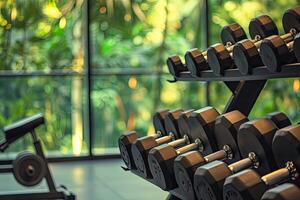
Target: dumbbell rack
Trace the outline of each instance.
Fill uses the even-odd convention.
[[[174,80],[168,82],[174,83],[178,81],[200,81],[204,82],[219,81],[223,81],[232,93],[232,95],[229,99],[223,113],[226,113],[234,110],[238,110],[247,116],[248,116],[252,109],[261,92],[266,84],[268,79],[287,78],[293,78],[300,77],[300,63],[292,63],[294,64],[283,65],[280,72],[270,72],[265,66],[259,67],[253,69],[252,74],[246,75],[241,75],[238,69],[230,69],[226,70],[224,74],[219,76],[215,75],[212,70],[208,70],[201,72],[200,76],[196,77],[192,76],[189,72],[181,72],[178,76],[174,76]],[[181,199],[185,199],[178,188],[176,189],[169,191],[169,195],[166,199],[172,200]],[[130,171],[138,176],[143,177],[135,170],[130,170]],[[151,179],[145,179],[148,181],[155,185]],[[128,171],[130,169],[122,168]]]

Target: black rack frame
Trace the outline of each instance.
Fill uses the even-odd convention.
[[[190,72],[182,72],[171,81],[169,82],[187,81],[194,82],[201,81],[205,82],[218,81],[222,81],[229,89],[232,93],[232,95],[229,99],[223,113],[229,112],[234,110],[238,110],[247,116],[248,116],[251,111],[261,92],[264,88],[266,84],[269,79],[286,78],[295,78],[300,77],[300,63],[294,63],[281,66],[281,72],[271,72],[264,66],[253,69],[252,74],[247,75],[243,75],[236,69],[230,69],[225,71],[224,75],[217,75],[211,70],[203,71],[199,77],[195,77],[190,74]],[[184,199],[182,193],[177,187],[176,189],[169,191],[169,195],[167,199],[172,200],[180,199]],[[129,170],[133,173],[141,177],[136,170]],[[145,179],[154,184],[153,180],[149,179]]]

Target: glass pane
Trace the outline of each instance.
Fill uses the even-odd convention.
[[[166,108],[170,109],[181,108],[187,109],[194,108],[200,108],[204,106],[205,99],[204,96],[204,84],[176,83],[168,83],[169,76],[164,76],[160,77],[155,75],[150,76],[119,76],[97,77],[93,78],[93,90],[92,94],[94,135],[93,148],[95,154],[118,153],[117,142],[119,136],[127,130],[136,130],[141,136],[153,133],[152,121],[152,113],[160,108]]]
[[[286,113],[294,123],[300,122],[300,115],[298,109],[300,105],[300,83],[299,79],[284,79],[282,80],[278,79],[276,80],[270,80],[261,94],[252,111],[250,117],[255,117],[263,116],[271,112],[280,111]]]
[[[23,118],[38,113],[43,113],[47,124],[37,129],[37,133],[44,145],[47,155],[51,157],[55,156],[76,156],[86,154],[88,147],[88,135],[84,130],[84,118],[85,101],[84,86],[82,77],[43,77],[29,78],[25,77],[15,78],[4,78],[0,79],[0,100],[1,104],[0,109],[0,127],[3,127]],[[10,157],[19,152],[25,150],[32,150],[33,147],[31,137],[28,135],[10,146],[5,154],[1,154],[1,157]],[[1,139],[5,136],[1,133]]]
[[[210,2],[211,20],[211,44],[216,43],[220,41],[220,31],[223,26],[235,22],[240,23],[247,33],[248,31],[248,26],[251,19],[260,15],[265,14],[269,15],[276,23],[281,33],[283,33],[282,25],[281,21],[283,13],[287,9],[298,5],[299,1],[295,0],[283,1],[279,0],[271,1],[266,1],[256,0],[250,1],[246,0],[238,1],[227,1],[213,0],[208,2]],[[261,94],[250,115],[250,117],[261,117],[270,112],[273,112],[279,110],[288,114],[295,122],[299,121],[300,116],[296,108],[298,108],[299,88],[298,89],[299,82],[298,80],[288,79],[283,79],[279,80],[270,80]],[[216,92],[211,90],[211,95],[216,97],[212,99],[212,104],[217,106],[221,104],[216,102],[222,103],[219,98],[223,99],[223,91]],[[212,85],[216,85],[218,83],[212,83]]]
[[[280,111],[286,113],[293,122],[296,123],[300,122],[300,115],[297,108],[300,107],[299,99],[300,97],[300,79],[274,79],[268,81],[266,86],[261,93],[249,116],[251,118],[263,117],[267,114],[273,112]],[[222,112],[231,95],[231,93],[222,82],[212,82],[210,85],[210,95],[211,103],[218,111]]]
[[[211,82],[209,85],[209,89],[210,105],[214,107],[221,113],[223,113],[224,110],[226,105],[230,98],[232,93],[230,91],[227,87],[223,82]]]
[[[238,0],[230,1],[211,0],[210,3],[210,7],[212,23],[211,24],[211,40],[212,44],[220,41],[220,31],[222,27],[228,24],[235,22],[239,23],[248,33],[248,26],[251,19],[260,15],[265,14],[269,15],[276,23],[281,33],[283,32],[282,27],[281,19],[284,12],[287,9],[298,5],[299,1],[295,0],[290,0],[286,1],[278,0],[271,1],[251,0],[253,1],[244,0],[236,1]]]
[[[103,68],[107,69],[116,68],[143,68],[153,70],[161,70],[165,65],[165,61],[167,57],[173,54],[178,54],[182,56],[192,46],[199,46],[203,30],[201,21],[203,12],[199,12],[202,5],[202,1],[196,0],[172,0],[166,1],[162,0],[142,1],[100,1],[92,0],[92,22],[91,26],[93,43],[93,63],[95,68]]]
[[[83,50],[82,7],[83,1],[53,0],[16,0],[14,1],[0,0],[0,51],[3,52],[0,56],[0,70],[40,70],[67,69],[73,69],[78,71],[82,70],[83,64]]]

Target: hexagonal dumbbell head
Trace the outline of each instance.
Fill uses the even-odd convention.
[[[148,156],[148,161],[151,172],[156,185],[163,189],[164,190],[169,190],[170,188],[174,188],[177,186],[175,181],[173,177],[173,162],[177,155],[178,155],[175,149],[169,145],[165,144],[167,145],[163,145],[153,148],[150,152]]]
[[[264,194],[261,200],[298,200],[300,197],[300,190],[296,185],[288,183],[285,183],[274,188],[270,189],[266,192]]]
[[[223,44],[218,43],[208,48],[207,53],[207,58],[209,65],[216,75],[223,75],[225,70],[228,69],[234,68],[234,62],[230,54],[227,49]]]
[[[195,48],[186,52],[185,57],[186,64],[188,69],[191,73],[191,75],[196,76],[196,77],[200,76],[202,71],[209,70],[210,68],[207,61],[207,51],[202,52]],[[236,42],[246,38],[246,34],[245,32],[239,24],[235,23],[234,23],[223,27],[223,28],[221,32],[221,39],[224,45],[225,44],[229,43],[233,44],[236,43]]]
[[[234,61],[236,65],[240,72],[244,75],[252,73],[252,69],[263,65],[262,61],[260,57],[258,49],[260,48],[261,39],[265,38],[272,35],[278,35],[278,29],[274,21],[270,17],[266,15],[262,15],[251,20],[249,27],[249,32],[252,38],[256,40],[255,41],[246,39],[241,41],[236,44],[233,50],[233,55]]]
[[[197,169],[194,175],[194,188],[197,199],[221,200],[223,196],[222,192],[223,186],[225,180],[228,176],[232,175],[232,171],[231,171],[226,163],[221,161],[214,161],[212,162],[202,166]]]
[[[169,71],[173,76],[178,77],[181,72],[183,72],[187,71],[187,68],[186,67],[182,62],[179,56],[175,55],[170,57],[167,60],[167,64]]]
[[[211,107],[207,107],[193,112],[189,118],[189,125],[190,129],[188,137],[191,143],[185,146],[178,149],[174,149],[168,145],[164,145],[154,148],[149,152],[148,157],[148,161],[151,173],[152,173],[155,184],[164,190],[168,190],[173,189],[177,186],[175,178],[174,170],[173,166],[175,158],[180,155],[193,150],[197,150],[208,153],[212,153],[212,148],[207,135],[212,134],[215,117],[219,115],[215,109]],[[208,148],[208,150],[205,149]]]
[[[191,75],[195,76],[196,77],[200,76],[201,72],[209,69],[209,66],[205,56],[201,51],[195,48],[186,52],[185,57],[186,64],[188,69],[191,73]]]
[[[198,199],[205,199],[208,195],[212,196],[212,199],[222,199],[223,184],[226,178],[234,173],[246,168],[255,168],[260,174],[264,174],[275,168],[274,159],[270,151],[271,147],[272,137],[278,129],[275,124],[281,127],[290,125],[290,121],[284,113],[278,112],[273,112],[266,117],[270,119],[260,119],[244,123],[240,126],[240,130],[238,134],[238,141],[244,145],[239,146],[243,156],[245,159],[236,162],[230,165],[227,163],[219,161],[215,161],[209,164],[204,165],[198,168],[194,176],[194,188]],[[260,157],[256,155],[256,151],[259,153]],[[208,194],[202,191],[209,191]],[[234,121],[234,119],[230,119],[230,121]],[[243,136],[247,133],[247,137]],[[228,135],[224,135],[225,139]],[[237,116],[236,114],[231,117]],[[222,130],[220,126],[220,131]],[[265,135],[265,139],[263,135]]]
[[[294,59],[285,42],[280,36],[273,35],[263,40],[263,41],[260,47],[260,52],[261,58],[263,62],[271,72],[277,72],[281,70],[281,66],[286,63],[290,63],[292,58],[293,59]]]
[[[254,18],[250,21],[249,28],[249,33],[252,39],[256,38],[258,36],[261,38],[265,38],[272,35],[278,35],[278,29],[275,23],[270,16],[266,15],[261,15],[261,16]]]
[[[192,151],[181,155],[176,158],[174,162],[174,168],[177,185],[188,199],[195,199],[193,186],[194,180],[194,175],[197,168],[210,162],[217,159],[224,160],[228,163],[234,162],[240,159],[240,155],[239,150],[236,143],[237,134],[239,126],[244,122],[248,121],[247,117],[238,111],[234,111],[221,115],[216,118],[215,125],[215,131],[214,131],[220,151],[210,154],[204,157],[203,153],[198,151]],[[228,147],[227,149],[224,147]]]
[[[219,75],[223,75],[225,70],[228,69],[235,68],[234,62],[230,54],[232,50],[232,46],[228,46],[227,43],[232,45],[239,41],[243,39],[246,39],[247,37],[244,30],[243,29],[240,25],[235,23],[227,26],[222,29],[221,33],[221,37],[223,38],[227,38],[226,42],[227,41],[231,41],[224,44],[218,43],[208,48],[207,52],[207,56],[208,64],[215,74]],[[234,38],[229,38],[233,35],[235,35]]]
[[[292,161],[297,169],[298,173],[300,170],[300,150],[299,152],[300,146],[300,125],[292,125],[278,130],[273,140],[273,145],[272,147],[276,162],[278,166],[279,167],[283,167],[285,166],[287,162]],[[300,180],[296,180],[296,184],[300,184]]]
[[[219,116],[216,118],[214,134],[218,145],[218,149],[223,149],[224,146],[227,145],[230,147],[234,155],[235,156],[231,159],[226,161],[228,164],[231,163],[238,161],[241,157],[238,146],[237,141],[237,137],[240,126],[245,123],[249,121],[247,117],[239,111],[235,110],[224,114]]]
[[[215,122],[216,118],[220,115],[218,111],[214,108],[209,106],[204,108],[194,111],[190,117],[189,120],[190,131],[189,136],[193,141],[199,138],[203,144],[204,148],[202,153],[203,155],[207,155],[217,150],[217,146],[214,134]]]
[[[174,162],[174,169],[176,181],[178,186],[185,197],[187,199],[195,199],[195,196],[193,186],[193,176],[196,169],[203,164],[206,163],[204,156],[202,156],[201,152],[197,151],[190,151],[177,157]]]
[[[152,119],[154,128],[156,133],[158,133],[162,135],[167,135],[167,133],[165,127],[165,123],[164,121],[169,112],[169,110],[167,109],[163,109],[165,110],[160,110],[155,112]]]
[[[260,199],[265,191],[276,184],[281,183],[288,180],[292,181],[298,185],[300,181],[299,178],[299,157],[300,129],[300,125],[292,125],[281,129],[277,132],[273,142],[273,152],[275,149],[274,155],[279,166],[283,165],[286,160],[285,167],[284,167],[263,176],[258,179],[259,175],[255,171],[251,170],[246,170],[231,176],[227,178],[224,184],[224,198],[230,199],[231,195],[237,196],[241,199],[253,200]]]
[[[118,140],[119,148],[121,155],[122,158],[124,162],[128,169],[136,169],[136,166],[134,162],[131,150],[131,147],[134,141],[139,137],[137,133],[134,131],[130,131],[120,136]],[[156,133],[158,133],[160,135],[165,135],[166,133],[164,124],[164,120],[168,112],[168,110],[161,110],[156,112],[155,112],[153,116],[153,123]]]
[[[221,150],[204,157],[199,151],[193,151],[180,155],[175,159],[174,166],[176,181],[180,190],[182,191],[184,196],[188,199],[195,199],[195,193],[193,185],[194,185],[194,175],[197,169],[202,166],[205,166],[212,162],[219,159],[222,160],[230,160],[232,156],[233,158],[233,152],[232,154],[231,149],[228,148],[229,151],[225,150]]]
[[[179,130],[178,124],[178,120],[179,120],[181,114],[187,115],[191,115],[189,114],[194,110],[189,110],[186,112],[185,113],[183,109],[177,109],[169,112],[166,116],[164,121],[166,133],[167,135],[172,134],[176,137],[174,138],[177,139],[181,137],[182,136]]]
[[[133,131],[126,133],[120,136],[118,140],[119,148],[121,156],[124,162],[128,169],[136,169],[136,168],[131,151],[131,147],[134,141],[138,138],[138,134],[134,131]]]
[[[221,31],[221,39],[223,44],[226,45],[229,41],[229,43],[234,44],[237,42],[247,38],[247,36],[244,30],[240,25],[236,23],[233,23],[223,27]]]
[[[237,43],[233,49],[233,57],[235,64],[239,70],[241,74],[245,75],[247,74],[251,74],[254,67],[262,66],[263,64],[261,59],[257,48],[254,43],[250,40],[246,39]]]
[[[279,36],[272,36],[262,43],[260,51],[261,57],[263,62],[268,68],[271,72],[274,72],[281,71],[281,65],[291,63],[295,61],[295,57],[293,51],[292,44],[290,43],[289,42],[291,38],[286,41],[288,43],[284,43],[286,38],[284,39]],[[300,29],[300,6],[293,8],[286,11],[283,16],[282,21],[283,26],[286,33],[293,33],[293,36],[295,33],[299,33]]]
[[[286,10],[282,18],[282,21],[283,27],[286,33],[289,32],[290,32],[291,29],[295,29],[298,32],[300,32],[300,6],[299,6]]]
[[[276,169],[277,167],[276,162],[275,164],[275,159],[272,155],[272,141],[275,134],[278,128],[271,119],[264,118],[250,121],[242,125],[241,125],[238,136],[238,145],[240,148],[240,152],[243,157],[247,157],[250,152],[255,152],[258,157],[264,159],[260,159],[260,167],[256,170],[261,174],[263,174]]]
[[[268,188],[266,184],[262,181],[261,177],[258,173],[251,169],[247,169],[245,170],[230,176],[226,178],[223,189],[223,198],[227,200],[233,199],[246,200],[260,200],[260,199],[264,193]]]
[[[181,136],[179,133],[178,128],[177,121],[180,115],[183,111],[183,109],[177,109],[175,110],[169,111],[165,117],[164,122],[165,120],[165,126],[167,134],[166,136],[162,136],[158,137],[148,136],[140,138],[137,139],[132,145],[131,150],[132,154],[137,170],[142,177],[146,178],[150,178],[152,177],[149,169],[148,160],[148,153],[152,148],[162,144],[165,143],[170,142],[175,139],[179,139]]]
[[[268,119],[272,120],[272,122],[276,125],[278,129],[280,129],[290,126],[292,124],[290,120],[286,114],[282,112],[272,112],[274,113],[270,113],[265,117]]]
[[[189,118],[190,118],[192,114],[195,110],[190,110],[183,112],[179,117],[178,122],[178,126],[179,132],[182,136],[186,135],[190,135]]]

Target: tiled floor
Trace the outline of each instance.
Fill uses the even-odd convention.
[[[113,160],[93,161],[86,161],[51,164],[51,169],[57,185],[63,184],[76,194],[78,200],[116,200],[120,199],[137,200],[155,200],[166,199],[167,193],[147,182],[129,172],[126,172],[121,169],[122,162],[118,159]],[[24,188],[18,185],[11,174],[4,175],[0,174],[0,191],[3,192],[15,190],[23,190]],[[37,189],[41,189],[45,188],[45,183],[43,182]]]

